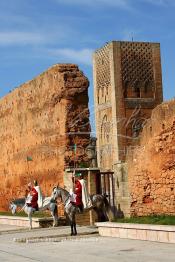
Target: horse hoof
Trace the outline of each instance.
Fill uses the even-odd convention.
[[[71,233],[71,236],[76,236],[77,234],[77,232],[73,232],[75,233]]]

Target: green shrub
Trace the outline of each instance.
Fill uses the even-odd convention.
[[[175,225],[175,216],[159,215],[155,215],[151,216],[139,217],[123,218],[116,218],[112,221],[114,222],[123,223],[129,223],[142,224],[146,224],[169,225]]]

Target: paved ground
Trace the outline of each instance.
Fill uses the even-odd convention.
[[[6,225],[0,224],[0,235],[1,233],[1,232],[5,231],[9,231],[22,229],[24,228],[16,226],[10,225]]]
[[[102,237],[95,235],[81,235],[75,238],[66,239],[66,237],[58,237],[58,235],[69,235],[69,227],[64,227],[44,229],[36,229],[31,231],[19,229],[18,227],[0,225],[0,261],[21,262],[41,261],[46,262],[58,261],[63,262],[79,262],[77,261],[86,262],[127,262],[175,262],[175,244],[167,244],[152,242],[141,241]],[[52,236],[54,235],[57,242],[22,243],[14,242],[13,239],[30,238],[35,237]],[[83,227],[79,227],[78,230],[81,234],[85,233],[91,233],[95,232],[94,228]]]

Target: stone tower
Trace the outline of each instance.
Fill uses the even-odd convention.
[[[97,141],[97,154],[98,162],[101,172],[101,179],[102,191],[109,196],[109,200],[116,216],[129,216],[131,213],[131,199],[128,184],[128,166],[126,158],[128,152],[132,153],[131,146],[136,147],[139,143],[139,135],[148,118],[150,118],[152,110],[163,101],[162,86],[161,61],[160,56],[160,43],[132,42],[125,42],[113,41],[95,52],[93,62],[95,108]]]
[[[108,43],[94,53],[93,62],[94,86],[95,108],[97,140],[97,146],[98,164],[102,170],[113,170],[116,163],[124,162],[127,152],[127,147],[130,145],[134,145],[138,144],[139,138],[139,134],[146,121],[150,116],[153,109],[162,102],[163,98],[162,89],[161,59],[160,56],[160,43],[136,42],[126,42],[115,41]]]

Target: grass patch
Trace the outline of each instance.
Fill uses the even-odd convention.
[[[13,215],[10,211],[1,211],[0,214],[0,216],[14,216],[23,217],[27,217],[27,214],[25,212],[21,211],[22,212],[17,212],[17,213]],[[47,217],[51,217],[51,214],[46,211],[47,212],[37,212],[39,211],[35,212],[32,216],[32,217],[41,218]]]
[[[161,215],[159,216],[151,216],[139,217],[123,218],[116,218],[112,221],[114,222],[123,223],[130,223],[141,224],[145,224],[162,225],[175,225],[175,216],[169,216]]]

